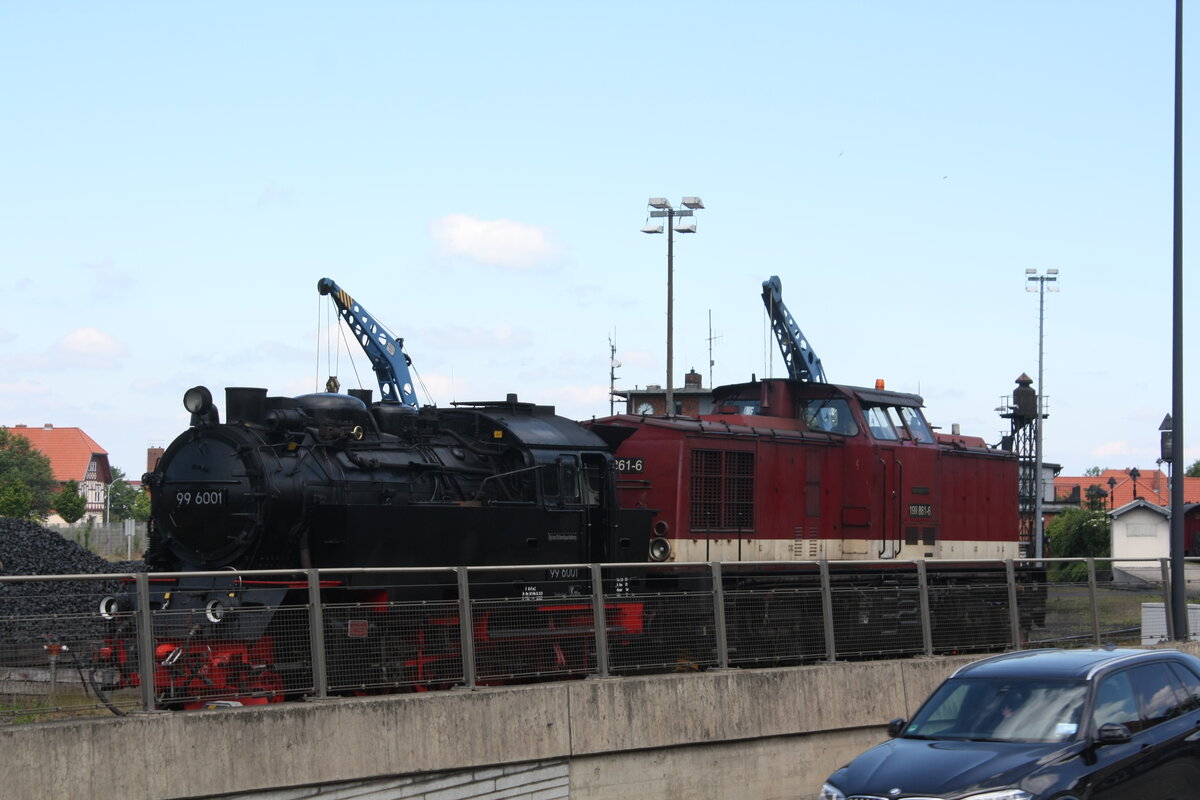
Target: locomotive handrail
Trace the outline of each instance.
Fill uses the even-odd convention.
[[[723,567],[766,567],[779,568],[800,565],[818,566],[824,562],[835,568],[880,564],[895,565],[924,563],[935,567],[960,565],[1003,564],[1009,559],[965,558],[918,558],[914,559],[793,559],[722,561]],[[552,563],[489,565],[362,567],[322,567],[317,570],[319,574],[365,574],[453,572],[461,568],[473,571],[512,571],[536,569],[589,568],[592,562],[562,562]],[[270,569],[151,572],[123,572],[105,573],[104,578],[112,580],[130,579],[143,574],[150,580],[185,577],[292,576],[306,574],[305,568]],[[645,568],[658,571],[681,567],[707,568],[712,561],[674,561],[670,562],[604,562],[603,569]],[[95,580],[96,574],[73,574],[69,575],[0,575],[0,582],[70,581]],[[1079,558],[1064,557],[1012,558],[1015,564],[1044,563],[1075,563]],[[1157,564],[1160,558],[1122,557],[1095,558],[1097,562],[1145,562]]]

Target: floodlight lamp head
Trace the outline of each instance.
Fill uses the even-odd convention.
[[[696,233],[696,224],[693,222],[679,222],[673,228],[676,233]]]
[[[667,199],[663,197],[650,197],[647,204],[652,208],[659,209],[670,209],[671,206]]]
[[[1034,268],[1026,268],[1025,273],[1027,275],[1032,275],[1036,274],[1037,270]]]
[[[682,197],[682,205],[690,209],[704,209],[704,205],[699,197],[691,196]]]
[[[1060,271],[1056,268],[1050,268],[1048,269],[1047,270],[1047,274],[1050,275],[1057,275]]]
[[[659,234],[663,233],[664,229],[662,225],[655,225],[648,223],[640,230],[644,233],[651,234]]]

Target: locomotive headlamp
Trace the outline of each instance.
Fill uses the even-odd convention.
[[[225,617],[227,609],[224,603],[219,600],[215,599],[209,601],[205,607],[205,616],[208,621],[215,624],[221,622]]]
[[[130,611],[129,604],[123,600],[113,596],[106,596],[100,603],[99,613],[102,618],[108,621],[114,620],[120,613]]]
[[[649,553],[651,560],[660,562],[668,559],[671,553],[671,548],[668,539],[656,538],[650,541],[649,549]]]
[[[212,404],[212,396],[210,391],[204,386],[198,386],[190,389],[185,392],[183,403],[186,410],[194,414],[202,414],[210,408]]]

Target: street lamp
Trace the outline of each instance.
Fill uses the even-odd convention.
[[[673,383],[673,233],[696,233],[694,211],[705,208],[699,197],[689,196],[681,198],[682,209],[676,209],[663,197],[651,197],[647,204],[650,209],[646,224],[641,230],[648,234],[662,234],[664,225],[651,223],[650,218],[667,218],[668,247],[667,252],[667,335],[665,415],[670,416],[674,414]]]
[[[1037,416],[1035,453],[1035,555],[1039,560],[1043,554],[1043,489],[1042,485],[1043,449],[1043,421],[1045,417],[1043,410],[1044,389],[1043,372],[1044,312],[1044,295],[1050,283],[1048,291],[1057,292],[1058,269],[1054,268],[1047,269],[1045,275],[1040,275],[1036,269],[1030,268],[1025,270],[1027,278],[1026,291],[1037,291],[1039,295],[1037,408]]]

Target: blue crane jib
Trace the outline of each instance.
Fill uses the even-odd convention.
[[[762,297],[785,363],[787,367],[789,379],[821,383],[827,382],[820,360],[783,302],[780,278],[773,276],[762,284]]]
[[[319,294],[331,296],[340,314],[369,358],[378,380],[382,401],[398,403],[415,411],[419,410],[419,403],[414,390],[410,371],[411,359],[403,350],[403,339],[392,337],[361,305],[329,278],[323,278],[318,283]]]

